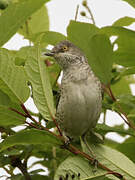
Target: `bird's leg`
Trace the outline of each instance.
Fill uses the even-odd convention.
[[[62,135],[64,139],[64,143],[63,147],[67,147],[71,142],[73,139],[66,135],[65,132],[62,132]]]
[[[90,154],[91,154],[93,158],[92,165],[94,165],[93,173],[94,172],[95,172],[97,168],[98,164],[98,161],[95,154],[91,148],[90,147],[86,139],[86,135],[85,133],[82,137],[82,139],[88,150]]]
[[[71,139],[68,135],[67,137],[63,131],[64,142],[67,147],[71,142],[72,140],[72,137]]]

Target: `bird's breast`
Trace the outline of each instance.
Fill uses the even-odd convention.
[[[62,85],[60,102],[59,103],[57,111],[59,122],[62,129],[70,136],[79,136],[86,132],[89,128],[91,128],[95,126],[101,110],[101,95],[100,90],[97,84],[89,79],[86,79],[86,80],[74,82],[70,81]]]

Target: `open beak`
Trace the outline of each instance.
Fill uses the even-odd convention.
[[[53,57],[55,53],[53,52],[49,52],[45,53],[46,56],[50,56]]]

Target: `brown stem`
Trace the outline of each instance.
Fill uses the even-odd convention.
[[[26,113],[27,117],[31,117],[30,113],[29,112],[24,105],[25,104],[21,104],[21,106],[24,112]]]
[[[21,162],[20,158],[19,158],[15,156],[10,156],[11,160],[11,165],[14,167],[18,167],[24,176],[25,180],[31,180],[31,178],[28,172],[27,171],[27,166]]]
[[[21,171],[25,178],[25,180],[31,180],[31,178],[27,171],[27,169],[21,162],[20,165],[19,163],[17,167],[21,170]]]
[[[61,137],[62,135],[63,137],[61,130],[58,125],[58,123],[57,123],[55,118],[53,116],[52,119],[56,126]]]
[[[20,115],[24,117],[26,117],[26,115],[13,108],[9,108],[9,110],[13,111]]]
[[[75,154],[78,154],[83,157],[84,157],[89,160],[93,162],[94,160],[95,159],[91,157],[87,154],[81,151],[71,144],[70,143],[69,148],[70,148],[72,149],[68,149],[68,147],[66,148],[71,151],[69,152],[73,152],[73,151],[77,153]],[[100,167],[105,170],[108,171],[108,174],[112,174],[117,177],[121,179],[122,178],[124,179],[122,180],[126,180],[121,174],[114,171],[113,171],[99,162],[98,163],[98,167]]]
[[[34,123],[35,121],[35,125],[36,123],[39,127],[40,128],[37,127],[33,124],[26,122],[28,124],[31,126],[32,126],[37,129],[43,130],[47,131],[57,137],[57,135],[55,134],[47,128],[43,126],[42,125],[41,123],[37,121],[31,116],[29,112],[24,105],[25,104],[21,104],[22,109],[23,109],[26,114],[26,117],[30,118]],[[52,116],[53,121],[55,122],[56,121]],[[57,123],[56,122],[56,124],[57,124]],[[36,127],[34,127],[34,126],[35,126]],[[60,130],[60,132],[61,132],[61,131]]]
[[[114,95],[111,89],[110,84],[107,85],[110,95],[110,96],[114,102],[117,101],[117,100]]]
[[[77,21],[77,18],[79,9],[79,5],[77,5],[75,17],[75,21]]]

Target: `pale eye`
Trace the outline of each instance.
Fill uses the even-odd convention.
[[[62,47],[63,51],[67,51],[68,49],[68,47],[66,46],[64,46]]]

